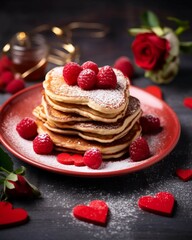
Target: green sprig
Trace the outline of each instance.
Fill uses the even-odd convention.
[[[4,150],[0,148],[0,171],[2,171],[6,170],[10,172],[14,171],[13,170],[13,163],[11,159],[8,154],[3,151]]]
[[[161,27],[160,26],[160,22],[157,16],[154,12],[150,11],[147,11],[143,13],[141,17],[141,21],[142,27],[147,28]]]
[[[182,34],[182,33],[190,28],[190,25],[188,21],[183,21],[177,18],[173,17],[168,17],[167,19],[176,23],[177,25],[177,27],[175,31],[175,34],[178,35]]]
[[[153,31],[154,32],[158,35],[160,36],[163,35],[163,30],[160,24],[160,22],[156,14],[151,11],[147,11],[143,13],[141,17],[141,27],[139,28],[130,28],[128,31],[130,35],[135,36],[140,33],[144,33]]]
[[[12,182],[15,182],[18,180],[18,175],[24,175],[26,170],[25,167],[22,166],[17,169],[14,169],[13,167],[13,163],[9,155],[0,148],[0,188],[2,185],[2,188],[0,190],[0,200],[2,200],[6,201],[8,198],[7,194],[6,193],[6,189],[14,189],[15,187],[15,186]],[[26,179],[26,180],[33,190],[34,196],[38,197],[41,195],[38,189],[33,185]]]
[[[128,29],[128,32],[130,35],[135,37],[138,33],[139,34],[150,32],[153,32],[159,36],[161,36],[160,37],[164,35],[164,28],[165,27],[161,26],[159,19],[155,13],[149,10],[149,11],[144,12],[141,16],[141,27],[133,28]],[[175,30],[173,30],[176,35],[178,36],[180,35],[187,30],[191,28],[190,27],[189,21],[184,21],[179,19],[175,17],[167,17],[167,19],[175,23],[176,23],[177,26]],[[180,40],[180,51],[186,53],[192,53],[192,42],[181,42]]]

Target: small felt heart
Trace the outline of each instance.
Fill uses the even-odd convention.
[[[144,90],[157,97],[160,99],[163,99],[162,95],[162,91],[160,87],[152,85],[149,86],[148,85],[145,89],[144,87]]]
[[[81,166],[85,166],[85,164],[83,160],[83,156],[78,154],[71,155],[67,153],[61,153],[57,155],[57,161],[62,164],[70,165]]]
[[[12,204],[8,202],[1,201],[0,204],[0,210],[1,214],[2,212],[6,212],[12,209]]]
[[[158,192],[154,197],[152,196],[144,196],[139,199],[138,204],[140,208],[146,211],[161,215],[167,216],[171,216],[174,206],[175,201],[174,197],[171,193],[167,192]]]
[[[77,219],[95,224],[100,225],[106,225],[108,212],[108,207],[106,203],[104,201],[100,200],[95,200],[91,202],[90,202],[88,206],[84,205],[78,205],[73,208],[73,214]]]
[[[184,106],[189,108],[192,109],[192,97],[187,97],[185,98],[184,98],[183,102]]]
[[[178,169],[176,170],[176,174],[181,180],[185,181],[189,181],[188,180],[192,179],[192,169]]]
[[[28,219],[28,214],[24,209],[20,208],[18,208],[14,209],[11,203],[7,202],[0,202],[0,228],[3,228],[25,223]]]

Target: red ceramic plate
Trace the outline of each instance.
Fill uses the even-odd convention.
[[[171,152],[177,143],[180,135],[180,125],[177,117],[173,110],[163,101],[141,89],[131,86],[130,89],[131,94],[140,100],[142,109],[144,113],[152,114],[158,116],[160,119],[163,130],[156,135],[146,136],[152,155],[150,158],[139,162],[132,162],[130,158],[123,159],[119,161],[108,161],[102,164],[101,169],[93,170],[87,167],[78,167],[71,165],[64,165],[57,162],[55,155],[48,155],[46,156],[37,154],[33,151],[32,142],[21,138],[16,131],[16,124],[23,118],[27,116],[33,118],[32,111],[41,101],[41,95],[42,85],[38,84],[21,91],[14,95],[3,104],[0,113],[0,129],[1,133],[0,138],[2,144],[12,153],[17,157],[26,162],[37,167],[54,172],[76,176],[87,177],[105,177],[126,174],[146,168],[158,162]]]

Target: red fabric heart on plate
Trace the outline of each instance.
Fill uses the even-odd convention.
[[[61,153],[57,155],[57,161],[62,164],[70,165],[81,166],[85,166],[85,164],[83,160],[83,156],[82,156],[78,154],[71,155],[67,153]]]
[[[188,180],[192,179],[192,169],[178,169],[176,170],[176,174],[181,180],[185,181],[189,181]]]
[[[151,85],[145,88],[144,89],[144,90],[157,97],[160,99],[163,99],[162,92],[161,88],[157,86]]]
[[[171,216],[174,206],[175,201],[174,197],[171,193],[167,192],[158,192],[154,197],[152,196],[144,196],[139,199],[138,204],[140,208],[146,211],[161,215],[170,216]]]
[[[183,102],[184,106],[189,108],[192,109],[192,97],[187,97],[185,98],[184,98]]]
[[[95,200],[91,202],[90,202],[88,206],[84,205],[78,205],[73,208],[73,214],[77,219],[95,224],[102,225],[106,225],[108,212],[108,207],[106,203],[104,201],[100,200]]]
[[[20,208],[16,208],[14,209],[11,203],[2,201],[1,203],[0,201],[0,228],[8,227],[16,225],[25,223],[28,219],[28,214],[24,209]]]

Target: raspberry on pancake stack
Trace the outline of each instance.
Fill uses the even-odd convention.
[[[34,109],[33,114],[37,117],[38,133],[48,133],[54,144],[55,149],[64,152],[84,154],[84,152],[93,147],[97,148],[101,151],[103,159],[116,159],[121,157],[128,152],[128,148],[131,142],[141,134],[141,128],[139,121],[142,111],[140,107],[140,103],[138,99],[130,95],[129,90],[129,82],[128,78],[124,76],[122,72],[109,66],[98,68],[95,63],[88,61],[81,66],[73,62],[67,64],[63,67],[55,67],[47,73],[43,84],[44,92],[43,90],[41,104]]]

